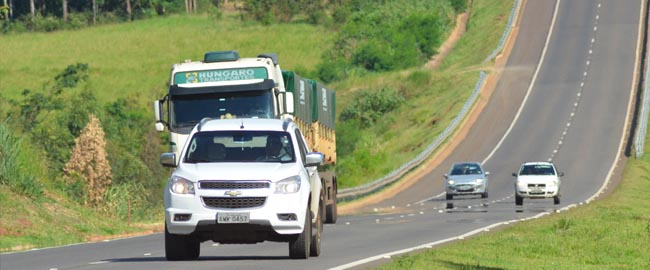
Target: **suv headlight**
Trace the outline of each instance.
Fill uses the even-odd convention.
[[[195,192],[194,183],[184,178],[177,176],[172,176],[171,181],[171,190],[173,193],[180,194],[195,194]]]
[[[288,178],[281,180],[276,183],[276,188],[275,193],[284,194],[294,193],[299,191],[301,186],[301,180],[299,176],[293,176]]]

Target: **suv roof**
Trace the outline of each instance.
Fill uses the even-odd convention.
[[[279,131],[287,131],[292,122],[290,119],[282,120],[278,119],[256,118],[225,119],[216,119],[204,118],[195,128],[198,132],[205,131],[235,130],[256,130]]]

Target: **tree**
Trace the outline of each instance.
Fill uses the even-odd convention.
[[[132,10],[130,1],[132,0],[125,0],[126,4],[126,10],[128,15],[128,19],[129,21],[132,20],[133,16],[132,18]]]
[[[31,19],[34,20],[35,16],[35,5],[34,0],[30,0],[30,5]]]
[[[62,7],[63,17],[63,21],[66,22],[68,21],[68,5],[67,0],[62,0]]]
[[[98,9],[96,0],[92,0],[92,5],[93,21],[93,25],[96,24],[97,13],[97,9]]]
[[[69,183],[73,184],[77,181],[84,181],[85,191],[88,200],[84,200],[84,205],[89,203],[97,207],[103,200],[105,192],[112,181],[111,167],[107,158],[106,149],[105,134],[101,126],[98,118],[91,113],[89,122],[82,131],[79,137],[75,139],[75,146],[68,162],[64,170],[66,178]]]

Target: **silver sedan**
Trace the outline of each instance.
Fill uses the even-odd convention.
[[[456,195],[481,195],[482,198],[488,198],[488,178],[489,172],[486,172],[478,162],[461,162],[459,163],[454,163],[449,172],[444,175],[445,179],[446,199],[451,200]]]

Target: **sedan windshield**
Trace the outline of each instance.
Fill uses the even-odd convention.
[[[520,171],[520,175],[555,175],[555,171],[553,167],[550,165],[524,165]]]
[[[454,165],[451,171],[450,175],[467,175],[482,174],[482,170],[478,164],[464,163],[462,164],[458,164]]]

